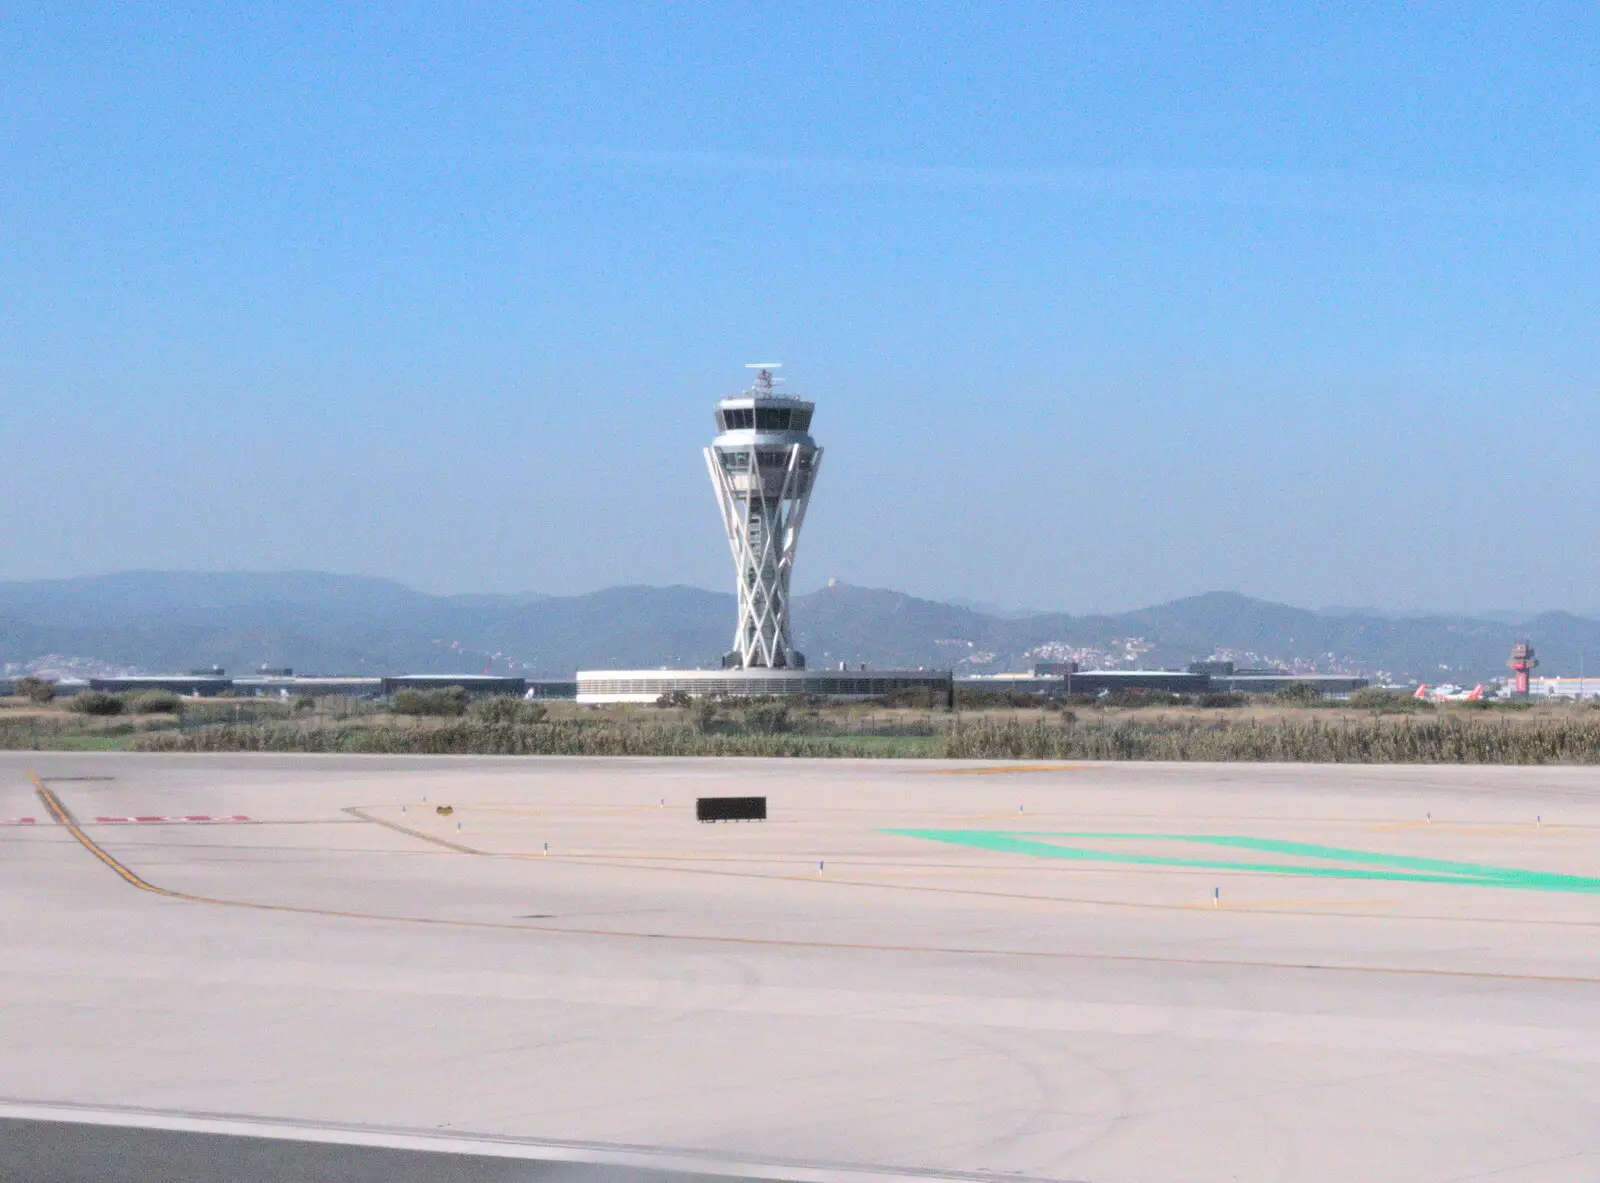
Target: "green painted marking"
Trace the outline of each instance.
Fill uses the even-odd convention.
[[[1083,861],[1295,875],[1328,878],[1454,884],[1600,895],[1600,878],[1381,853],[1248,836],[1107,832],[1050,832],[912,829],[892,829],[884,832],[994,851]],[[1240,861],[1141,854],[1067,845],[1055,839],[1111,841],[1170,841],[1324,860],[1335,865]]]

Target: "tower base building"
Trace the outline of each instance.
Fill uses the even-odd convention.
[[[655,703],[665,695],[686,694],[692,697],[816,696],[834,699],[863,699],[910,691],[927,694],[929,705],[948,706],[954,685],[951,671],[897,670],[858,670],[828,671],[789,669],[720,669],[712,670],[645,670],[577,671],[578,703]]]

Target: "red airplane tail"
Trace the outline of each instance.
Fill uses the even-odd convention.
[[[1428,688],[1427,684],[1420,684],[1412,697],[1421,700],[1428,698],[1427,692]]]

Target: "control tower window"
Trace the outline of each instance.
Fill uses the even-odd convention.
[[[729,471],[746,471],[749,466],[749,452],[727,452],[722,454],[724,468]]]
[[[761,408],[756,411],[756,429],[763,431],[785,431],[790,430],[791,417],[790,408]]]
[[[754,426],[754,411],[749,408],[730,408],[719,413],[718,418],[719,430],[725,431],[729,430],[750,429]]]
[[[796,408],[791,411],[791,420],[790,429],[794,431],[803,432],[809,431],[812,412],[806,409]]]

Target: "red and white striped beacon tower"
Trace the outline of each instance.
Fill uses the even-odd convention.
[[[1526,696],[1529,692],[1529,674],[1539,664],[1531,643],[1524,640],[1515,643],[1507,665],[1515,674],[1514,690],[1517,695]]]

